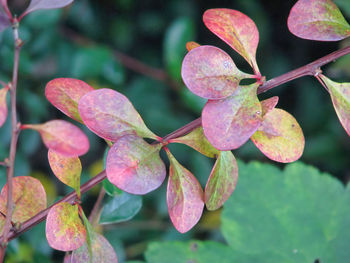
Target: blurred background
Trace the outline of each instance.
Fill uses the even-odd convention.
[[[141,115],[148,127],[161,137],[199,117],[205,101],[191,94],[183,84],[180,73],[182,60],[186,52],[185,44],[189,41],[220,47],[233,57],[236,64],[241,70],[251,73],[249,66],[230,47],[220,40],[205,27],[202,21],[202,15],[206,9],[222,7],[236,9],[244,13],[254,20],[260,33],[260,40],[257,53],[257,61],[262,74],[269,79],[306,64],[339,48],[350,44],[350,40],[333,43],[309,41],[297,38],[289,32],[286,23],[289,12],[295,1],[282,1],[234,0],[228,1],[171,0],[167,1],[155,0],[77,0],[65,9],[36,11],[23,19],[20,28],[20,37],[26,42],[21,52],[18,92],[18,106],[21,123],[42,123],[52,119],[69,119],[45,99],[44,90],[47,82],[58,77],[68,77],[81,79],[95,88],[112,88],[127,96]],[[278,106],[293,114],[303,129],[306,141],[305,150],[301,160],[335,176],[345,184],[350,180],[350,139],[339,122],[326,91],[314,78],[308,77],[290,82],[261,95],[261,99],[276,95],[280,97]],[[220,211],[205,214],[198,227],[183,236],[172,227],[167,212],[165,190],[164,186],[143,198],[143,207],[133,220],[104,228],[105,235],[117,251],[121,263],[128,259],[141,259],[148,242],[155,240],[220,239],[218,228]],[[47,163],[47,151],[36,132],[25,130],[20,135],[16,160],[15,176],[29,175],[40,179],[47,191],[49,204],[71,191],[54,177]],[[45,238],[44,225],[40,224],[19,238],[11,242],[8,252],[8,262],[61,262],[64,254],[50,249]],[[204,186],[210,172],[213,161],[184,146],[175,145],[170,147],[177,159],[197,176]],[[103,157],[106,147],[104,142],[84,127],[80,126],[89,137],[91,146],[89,153],[82,157],[83,169],[82,183],[103,170]],[[13,60],[12,30],[8,29],[0,35],[0,80],[10,81]],[[348,55],[323,68],[325,74],[333,80],[350,82],[350,56]],[[248,143],[234,153],[237,158],[245,161],[256,160],[271,163],[252,143]],[[11,124],[9,118],[0,131],[0,161],[8,156]],[[83,204],[87,213],[93,206],[99,186],[83,196]],[[12,0],[8,2],[13,13],[21,14],[30,1]],[[335,0],[346,18],[350,21],[350,0]],[[0,167],[0,187],[5,184],[5,169]]]

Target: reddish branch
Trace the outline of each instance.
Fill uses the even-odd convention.
[[[320,67],[341,57],[345,55],[350,53],[350,46],[334,52],[304,66],[272,79],[266,82],[258,88],[258,94],[260,94],[289,81],[305,76],[313,76],[317,75],[320,71]],[[75,192],[73,192],[54,204],[48,208],[42,211],[35,216],[30,219],[22,224],[18,230],[12,229],[8,236],[8,240],[12,240],[24,232],[41,222],[45,219],[51,207],[56,204],[63,201],[68,202],[73,202],[76,200],[77,196]],[[184,135],[188,133],[201,125],[201,119],[199,118],[195,120],[184,126],[164,137],[163,140],[164,141]],[[106,173],[103,171],[97,175],[86,183],[81,187],[81,193],[83,194],[106,178]],[[0,236],[0,243],[5,239]]]

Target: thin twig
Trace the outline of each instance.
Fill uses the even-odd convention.
[[[89,220],[92,225],[95,226],[98,220],[100,208],[102,202],[105,195],[105,191],[103,187],[101,187],[98,197],[91,212],[89,216]]]
[[[317,69],[324,65],[341,57],[350,53],[350,46],[332,53],[317,60],[304,66],[272,79],[264,83],[258,90],[258,95],[280,85],[289,81],[299,78],[303,76],[315,75]],[[19,229],[15,231],[11,230],[8,236],[8,240],[11,240],[28,230],[42,221],[46,218],[48,212],[53,205],[48,208],[42,211],[30,219],[23,223]],[[188,133],[201,125],[201,120],[199,118],[186,125],[171,133],[163,138],[168,140],[177,137],[182,136]],[[86,183],[81,187],[81,193],[84,193],[96,185],[101,182],[106,178],[106,174],[104,170]],[[54,204],[65,201],[66,202],[71,202],[75,200],[77,196],[75,192],[71,193],[59,201]],[[0,237],[0,243],[4,240],[3,236]]]
[[[12,225],[11,224],[12,220],[13,208],[14,205],[12,196],[13,194],[13,180],[14,168],[18,137],[20,132],[19,127],[19,123],[17,119],[16,95],[18,76],[20,53],[22,42],[19,37],[18,30],[18,22],[15,17],[13,24],[13,28],[14,48],[15,48],[14,55],[14,60],[12,80],[10,87],[10,93],[11,101],[10,99],[11,111],[11,119],[12,129],[10,149],[9,159],[7,171],[7,188],[8,192],[7,199],[7,205],[6,218],[4,226],[3,235],[3,239],[1,243],[0,252],[0,262],[3,262],[8,241],[8,235]]]

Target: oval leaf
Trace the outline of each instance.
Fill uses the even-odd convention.
[[[241,79],[251,77],[251,76],[240,71],[237,68],[230,56],[222,50],[213,46],[200,46],[190,51],[185,57],[183,61],[181,73],[184,82],[191,92],[201,97],[208,99],[221,99],[230,96],[237,88]]]
[[[274,97],[269,98],[265,100],[261,101],[262,112],[262,116],[264,116],[269,112],[275,108],[278,102],[279,98],[278,96],[274,96]]]
[[[222,151],[219,155],[215,163],[205,188],[205,192],[204,194],[206,206],[208,210],[215,210],[221,207],[231,195],[235,188],[237,183],[238,177],[238,166],[235,158],[231,151]]]
[[[132,135],[122,136],[118,141],[116,141],[109,151],[106,162],[106,171],[109,181],[124,191],[134,194],[145,194],[158,188],[164,180],[166,175],[165,165],[159,156],[159,152],[162,146],[161,144],[153,145],[148,144],[140,137]]]
[[[201,45],[196,42],[192,41],[186,43],[186,48],[188,52],[195,48],[200,46]]]
[[[256,61],[256,52],[259,40],[259,33],[254,21],[244,14],[238,11],[230,9],[218,8],[220,9],[210,9],[206,11],[203,16],[203,20],[208,29],[220,38],[229,45],[245,59],[253,68],[256,73],[260,72],[259,71]]]
[[[291,9],[288,19],[288,27],[291,33],[301,38],[312,40],[327,41],[337,41],[346,38],[350,36],[350,26],[344,18],[337,6],[330,0],[299,0]]]
[[[72,205],[66,202],[60,202],[51,208],[47,216],[46,223],[46,235],[49,245],[56,250],[67,251],[75,250],[83,245],[86,239],[86,230],[79,216],[78,209],[78,205]]]
[[[88,151],[89,147],[89,141],[86,135],[77,127],[70,123],[66,121],[60,120],[53,120],[43,124],[35,125],[22,125],[22,129],[31,129],[36,130],[39,132],[46,147],[55,151],[63,155],[68,157],[75,156],[79,156],[84,154]]]
[[[240,86],[232,96],[223,100],[217,101],[208,101],[202,112],[202,124],[205,136],[214,147],[220,150],[225,151],[238,148],[247,141],[260,125],[262,120],[262,113],[261,105],[256,95],[258,84],[253,84],[249,86]]]
[[[13,192],[12,196],[14,203],[14,208],[12,216],[12,222],[16,224],[17,223],[22,223],[29,219],[38,213],[46,208],[47,203],[46,198],[46,194],[44,188],[39,180],[29,176],[19,176],[13,178]],[[2,216],[7,214],[7,207],[8,187],[7,183],[3,188],[0,195],[0,210],[2,214],[0,217],[0,233],[2,232],[2,228],[5,221],[5,218]]]
[[[50,166],[54,174],[60,181],[76,190],[79,198],[80,196],[80,179],[82,168],[80,160],[78,157],[67,157],[54,151],[49,149],[48,154],[48,158]]]
[[[73,2],[73,0],[31,0],[31,1],[28,7],[20,17],[20,19],[19,20],[25,16],[26,15],[34,11],[42,9],[53,9],[65,7]]]
[[[350,137],[350,83],[338,83],[331,80],[325,76],[324,75],[320,75],[321,78],[324,82],[327,87],[331,97],[332,101],[334,107],[338,117],[342,125]]]
[[[218,150],[212,146],[205,136],[203,130],[204,129],[200,126],[188,134],[182,137],[176,138],[168,141],[171,143],[175,142],[176,143],[180,143],[185,144],[191,147],[202,154],[208,157],[213,158],[219,154]]]
[[[110,141],[116,141],[121,137],[125,135],[131,134],[153,139],[157,139],[157,136],[155,135],[147,128],[142,119],[129,100],[123,95],[111,89],[100,89],[90,92],[82,97],[78,105],[79,111],[82,118],[87,127],[99,136]]]
[[[91,237],[92,259],[90,259],[87,243],[85,243],[79,248],[73,252],[70,259],[69,263],[85,263],[89,262],[94,263],[118,263],[117,256],[113,248],[106,238],[101,235],[97,233],[93,233]]]
[[[131,194],[124,192],[118,195],[117,195],[103,206],[100,218],[100,224],[110,224],[122,222],[127,221],[134,217],[140,210],[142,206],[142,198],[143,197]]]
[[[189,231],[199,220],[202,214],[204,205],[203,198],[203,191],[197,179],[193,176],[191,172],[179,164],[172,154],[167,149],[167,154],[170,160],[169,177],[167,189],[167,202],[170,219],[177,230],[182,233]]]
[[[4,124],[7,118],[8,112],[6,97],[8,89],[9,88],[5,88],[7,87],[0,89],[0,127]]]
[[[265,115],[262,123],[257,132],[255,132],[251,139],[264,155],[274,161],[286,163],[293,162],[300,158],[303,152],[305,142],[302,130],[293,116],[283,110],[275,108]]]
[[[52,80],[46,85],[45,92],[46,97],[52,104],[54,106],[68,116],[82,123],[82,120],[79,113],[78,108],[78,103],[81,97],[82,97],[87,93],[94,90],[91,86],[81,80],[68,78],[59,78]]]

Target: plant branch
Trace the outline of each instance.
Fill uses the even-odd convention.
[[[332,53],[317,60],[304,66],[272,79],[266,82],[258,88],[258,94],[260,94],[289,81],[305,76],[314,75],[318,72],[320,67],[328,63],[333,61],[338,58],[350,53],[350,46]],[[32,227],[36,225],[45,219],[51,207],[60,202],[74,202],[77,196],[75,192],[72,193],[63,198],[62,199],[36,215],[22,224],[20,228],[16,230],[11,230],[8,236],[8,240],[12,240]],[[185,135],[201,125],[201,118],[198,118],[190,123],[167,135],[163,139],[164,141],[172,139],[181,136]],[[81,193],[84,193],[99,183],[103,181],[106,177],[106,173],[104,170],[86,183],[81,187]],[[5,239],[0,236],[0,243]]]
[[[13,207],[14,205],[12,196],[13,194],[13,179],[15,160],[16,153],[17,147],[17,143],[20,130],[19,129],[19,123],[17,119],[16,95],[18,76],[20,53],[22,42],[19,37],[18,30],[18,22],[15,17],[12,27],[13,27],[14,49],[14,60],[12,80],[10,87],[10,91],[11,119],[12,129],[10,149],[8,166],[7,171],[7,188],[8,192],[7,199],[7,203],[6,218],[3,230],[3,238],[1,242],[0,253],[0,262],[3,262],[5,256],[5,252],[7,247],[9,231],[12,226],[11,222],[12,222]]]

